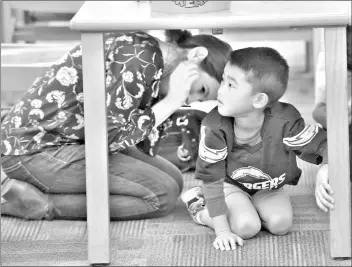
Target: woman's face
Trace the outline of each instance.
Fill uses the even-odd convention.
[[[192,84],[190,93],[187,99],[186,103],[189,104],[193,102],[200,101],[215,100],[217,99],[217,95],[220,84],[215,78],[210,76],[209,74],[204,71],[200,69],[199,70],[199,76]]]

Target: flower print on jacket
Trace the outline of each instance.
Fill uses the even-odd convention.
[[[79,93],[76,97],[76,100],[79,102],[83,103],[83,93]]]
[[[132,73],[129,71],[125,72],[122,74],[122,77],[124,81],[129,83],[133,82],[133,78],[134,78]]]
[[[75,114],[76,119],[77,121],[77,125],[72,127],[72,129],[77,130],[79,130],[84,127],[84,117],[78,114]]]
[[[11,122],[14,126],[14,128],[19,128],[21,126],[22,122],[22,118],[18,116],[15,116],[11,118]]]
[[[122,41],[132,42],[133,40],[132,36],[129,36],[123,35],[121,36],[116,38],[115,41],[124,42]]]
[[[49,103],[57,103],[59,109],[60,108],[63,106],[65,99],[65,92],[56,90],[47,94],[46,99]]]
[[[37,109],[41,108],[42,104],[42,100],[38,99],[35,99],[31,101],[31,106]]]
[[[78,79],[77,72],[76,68],[64,66],[59,69],[56,75],[56,79],[64,86],[69,86],[76,83]]]
[[[71,57],[78,57],[82,56],[82,45],[79,45],[79,49],[69,55],[73,56]]]
[[[3,147],[2,154],[7,155],[9,155],[12,150],[12,147],[9,141],[7,140],[5,140],[1,143]]]
[[[12,112],[16,114],[17,113],[22,113],[23,111],[24,108],[25,110],[24,103],[25,102],[21,101],[19,103],[15,105],[12,109]]]
[[[40,109],[33,109],[29,112],[28,117],[31,121],[32,120],[40,121],[41,120],[44,118],[44,112]]]
[[[117,152],[127,147],[140,143],[139,148],[151,155],[155,155],[159,141],[163,136],[163,126],[153,129],[155,124],[154,114],[151,108],[158,100],[158,84],[164,68],[162,55],[157,39],[143,32],[125,33],[127,34],[111,33],[105,34],[105,42],[104,49],[106,72],[106,100],[109,152]],[[83,109],[84,95],[82,71],[82,45],[77,45],[52,65],[42,77],[38,77],[18,104],[14,106],[1,124],[1,153],[8,155],[18,155],[34,153],[51,146],[57,146],[84,143],[84,113]]]

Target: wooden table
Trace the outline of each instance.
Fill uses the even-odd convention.
[[[100,1],[93,2],[87,1],[76,14],[70,23],[71,29],[81,31],[83,50],[83,60],[86,149],[87,170],[88,256],[90,264],[102,264],[110,262],[109,213],[108,156],[107,149],[105,75],[103,41],[103,32],[114,31],[171,29],[194,29],[217,28],[251,29],[296,28],[303,27],[314,28],[325,27],[325,41],[327,90],[329,165],[329,175],[335,198],[335,209],[330,212],[330,235],[331,257],[336,258],[351,257],[351,219],[349,205],[350,197],[347,101],[346,74],[346,25],[351,23],[351,3],[347,1],[305,1],[301,2],[289,1],[233,1],[231,10],[212,13],[179,15],[169,15],[152,13],[149,1],[114,1],[110,2]]]

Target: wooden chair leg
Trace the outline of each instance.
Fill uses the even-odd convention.
[[[110,250],[109,225],[110,221],[109,204],[108,162],[107,143],[107,128],[106,105],[105,80],[105,68],[103,42],[103,33],[82,33],[83,69],[84,100],[85,122],[86,167],[87,215],[88,239],[88,257],[90,264],[109,264],[110,260]]]
[[[351,218],[350,203],[351,199],[350,188],[349,144],[348,131],[348,121],[347,104],[348,100],[347,87],[346,31],[346,27],[333,27],[325,29],[325,48],[326,70],[327,108],[328,145],[329,161],[329,177],[330,183],[334,192],[333,196],[335,200],[335,208],[330,211],[330,240],[331,254],[332,258],[342,258],[351,257]]]

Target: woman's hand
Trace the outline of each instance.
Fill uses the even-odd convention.
[[[169,88],[167,94],[165,98],[158,102],[152,107],[155,117],[155,127],[159,126],[163,122],[172,114],[182,106],[185,102],[190,93],[191,88],[192,84],[199,76],[198,69],[197,65],[191,62],[187,61],[179,64],[171,75],[169,82]]]
[[[328,171],[328,164],[323,164],[320,168],[317,174],[316,181],[316,185],[315,192],[316,202],[320,209],[326,212],[334,207],[334,199],[330,195],[334,193],[333,192],[330,185],[329,186]]]
[[[233,250],[237,248],[236,244],[240,245],[238,246],[243,246],[243,239],[238,236],[230,231],[223,231],[219,233],[218,233],[216,238],[214,242],[213,241],[213,245],[216,249],[225,250]]]
[[[179,104],[179,106],[183,105],[187,99],[190,93],[191,87],[194,81],[199,77],[198,66],[193,63],[188,61],[184,61],[179,64],[171,75],[169,83],[169,89],[166,97],[170,101],[175,102]]]

